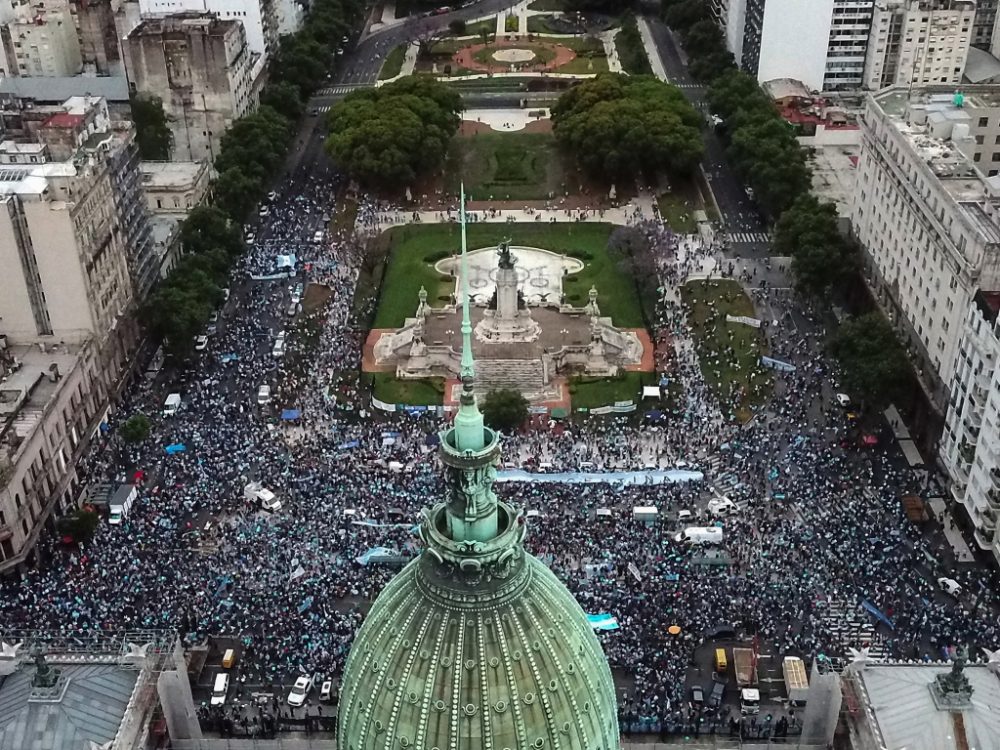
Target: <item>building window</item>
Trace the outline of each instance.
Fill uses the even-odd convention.
[[[978,123],[978,127],[983,128],[988,127],[988,121],[989,123],[988,117],[980,117]]]

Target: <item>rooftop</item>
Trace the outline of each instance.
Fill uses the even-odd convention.
[[[61,663],[50,659],[49,664],[61,671],[57,698],[41,698],[33,693],[32,680],[36,671],[33,664],[23,664],[17,671],[0,681],[0,750],[86,750],[111,743],[118,733],[140,674],[137,670],[124,669],[114,664],[102,663]]]
[[[82,96],[102,97],[116,103],[129,102],[128,80],[123,76],[96,77],[82,76],[70,77],[0,77],[0,96],[4,95],[30,99],[40,103],[55,103],[62,104],[73,97]]]
[[[990,667],[983,665],[967,665],[963,671],[972,686],[971,709],[958,712],[939,710],[932,697],[930,686],[937,676],[951,672],[951,665],[876,664],[865,667],[859,674],[859,680],[867,697],[869,724],[879,733],[882,747],[912,750],[1000,750],[1000,678]]]
[[[81,114],[76,114],[68,112],[65,112],[52,115],[43,122],[43,127],[72,129],[82,125],[85,121],[85,117]]]
[[[49,162],[42,164],[20,166],[8,165],[0,166],[0,197],[13,194],[20,195],[40,195],[48,189],[48,178],[61,177],[72,177],[78,173],[72,162]]]
[[[840,216],[845,217],[850,216],[857,177],[857,168],[860,151],[860,146],[839,145],[837,146],[815,146],[812,150],[813,157],[812,166],[814,192],[821,198],[835,204]]]
[[[144,161],[140,165],[143,185],[147,188],[160,188],[183,187],[193,184],[207,169],[207,165],[203,162]]]
[[[213,14],[193,11],[168,16],[144,18],[128,35],[129,38],[144,36],[156,36],[166,33],[197,30],[212,34],[224,34],[232,27],[236,26],[239,22],[233,19],[222,19]]]
[[[985,83],[1000,79],[1000,61],[989,52],[975,47],[969,47],[965,70],[963,74],[964,80],[972,84]]]
[[[17,444],[28,437],[42,419],[49,404],[58,393],[67,374],[71,372],[78,362],[81,345],[45,346],[48,351],[44,352],[36,345],[10,346],[8,351],[19,365],[15,371],[7,371],[0,381],[0,458],[14,459],[16,450],[7,438],[14,435]],[[57,371],[61,377],[54,382],[47,375]],[[57,370],[51,369],[54,364]]]

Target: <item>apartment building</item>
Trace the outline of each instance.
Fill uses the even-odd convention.
[[[862,123],[862,142],[852,219],[853,231],[866,256],[867,279],[875,295],[908,341],[919,372],[934,402],[943,413],[955,371],[956,353],[964,320],[978,288],[1000,289],[1000,176],[1000,86],[970,87],[963,97],[948,86],[913,88],[897,86],[869,95]]]
[[[72,0],[73,17],[75,22],[84,73],[89,75],[112,76],[124,76],[121,59],[121,53],[115,21],[115,14],[119,4],[118,0]]]
[[[996,525],[1000,508],[1000,355],[1000,327],[997,322],[1000,309],[1000,292],[978,291],[967,309],[950,389],[947,416],[941,441],[940,458],[951,479],[950,491],[954,500],[964,508],[974,530],[973,538],[980,549],[990,552],[1000,565],[1000,534]]]
[[[976,17],[976,3],[972,0],[876,0],[864,70],[864,88],[875,91],[894,85],[928,85],[939,84],[958,85],[961,81],[973,35],[973,27]]]
[[[127,74],[133,89],[160,97],[173,135],[172,158],[181,161],[212,161],[218,155],[222,137],[232,122],[257,108],[259,95],[255,77],[256,59],[248,45],[244,26],[236,20],[222,20],[210,14],[187,14],[143,20],[129,35],[125,42]]]
[[[139,8],[142,18],[156,18],[165,16],[191,13],[206,14],[213,14],[221,20],[231,20],[240,22],[245,30],[246,41],[251,51],[265,61],[275,54],[279,37],[279,17],[278,0],[139,0]],[[123,31],[129,34],[132,29],[128,28]]]
[[[994,36],[994,28],[996,21],[998,0],[976,0],[976,9],[972,32],[972,46],[986,50],[990,50]]]
[[[71,76],[79,74],[82,69],[82,59],[78,37],[71,9],[67,0],[31,0],[26,2],[8,4],[0,8],[0,45],[3,51],[0,61],[0,73],[4,76]]]
[[[729,46],[741,68],[754,75],[762,82],[786,78],[802,81],[810,90],[847,90],[860,88],[871,22],[873,0],[820,0],[804,3],[793,0],[717,0],[714,11]]]
[[[65,511],[78,493],[77,462],[98,429],[125,377],[140,337],[133,315],[137,285],[142,283],[152,251],[137,167],[132,157],[134,139],[130,124],[113,122],[103,99],[77,98],[66,101],[61,108],[21,128],[34,140],[0,142],[0,267],[5,269],[0,305],[0,371],[0,572],[26,560],[43,526],[53,513]]]

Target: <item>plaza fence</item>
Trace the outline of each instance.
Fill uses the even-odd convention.
[[[371,399],[371,404],[375,408],[388,413],[395,413],[399,412],[415,414],[429,412],[433,412],[442,416],[445,412],[453,410],[453,407],[418,405],[395,404],[382,401],[373,395]]]
[[[205,738],[186,740],[172,740],[171,745],[172,750],[337,750],[337,744],[335,740],[321,739],[302,739],[296,738],[286,739],[278,738],[274,739],[232,738],[227,739],[219,738]]]
[[[637,410],[637,405],[632,401],[619,401],[612,405],[589,408],[578,408],[576,411],[580,413],[586,413],[599,415],[632,413]]]
[[[415,414],[429,412],[433,412],[440,416],[456,410],[456,406],[439,406],[396,404],[383,401],[372,395],[371,402],[373,407],[387,413],[408,413]],[[638,405],[633,401],[619,401],[612,405],[588,408],[582,407],[576,409],[576,413],[593,415],[624,414],[636,412]],[[533,415],[547,415],[552,411],[548,407],[540,406],[529,407],[529,413]]]

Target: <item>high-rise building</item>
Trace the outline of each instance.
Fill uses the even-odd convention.
[[[963,324],[977,289],[1000,289],[1000,86],[973,86],[958,95],[951,86],[913,88],[897,86],[869,95],[862,123],[862,143],[852,219],[854,234],[865,253],[869,285],[915,352],[918,373],[922,375],[934,402],[942,409],[955,371],[956,353]]]
[[[560,746],[577,750],[606,750],[619,747],[616,696],[610,670],[586,615],[567,589],[543,563],[522,549],[526,526],[520,513],[494,495],[492,484],[500,454],[499,435],[485,426],[474,393],[467,277],[464,273],[462,399],[452,427],[441,435],[440,454],[448,475],[448,498],[428,512],[419,529],[424,551],[391,581],[375,601],[352,645],[343,677],[339,704],[338,747],[360,750],[389,747],[442,748],[548,748],[556,737]],[[465,215],[462,201],[462,246],[465,253]]]
[[[135,90],[154,95],[162,101],[173,137],[172,158],[181,161],[212,161],[218,155],[222,136],[233,121],[256,109],[259,95],[254,74],[260,70],[260,56],[252,52],[248,45],[244,26],[237,20],[222,20],[211,14],[186,14],[145,20],[132,30],[125,42],[126,69],[130,83]]]
[[[146,19],[132,30],[125,42],[125,55],[129,81],[134,89],[160,98],[173,136],[172,157],[179,161],[214,161],[227,128],[237,119],[257,108],[259,94],[254,76],[260,57],[250,51],[242,23],[235,21],[224,21],[208,13]]]
[[[976,8],[975,0],[877,0],[873,13],[871,34],[867,49],[864,73],[864,88],[875,91],[894,85],[925,85],[940,84],[957,85],[961,80],[972,39]]]
[[[997,0],[976,0],[976,10],[972,33],[972,46],[987,50],[991,48],[993,39],[997,13]]]
[[[266,60],[276,52],[279,35],[279,14],[276,0],[139,0],[139,8],[143,18],[152,18],[185,13],[208,13],[216,15],[219,19],[239,21],[244,27],[247,44],[252,52]],[[132,29],[126,29],[127,34]]]
[[[967,309],[956,357],[954,376],[951,380],[947,415],[940,445],[940,456],[951,480],[950,489],[953,499],[963,507],[974,530],[973,537],[978,547],[991,553],[1000,565],[1000,534],[997,523],[1000,512],[1000,327],[997,322],[1000,309],[1000,292],[978,291]]]
[[[8,4],[0,10],[0,45],[4,49],[0,62],[0,74],[7,76],[71,76],[81,73],[82,61],[79,42],[70,6],[66,0],[30,0],[30,2]]]
[[[115,12],[118,3],[113,0],[72,0],[84,73],[104,76],[109,75],[124,76],[121,60],[121,51],[115,23]]]
[[[762,82],[786,78],[802,81],[811,91],[856,89],[860,87],[871,20],[872,0],[822,0],[805,4],[794,0],[730,0],[718,10],[726,14],[723,26],[729,46],[741,67]]]

